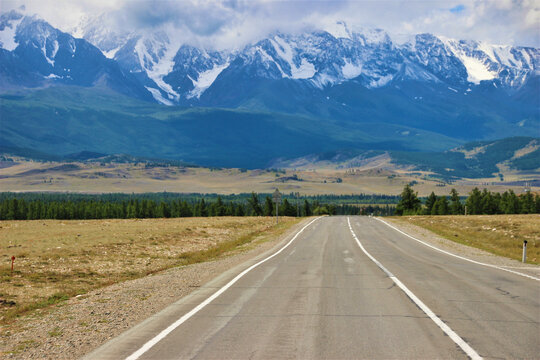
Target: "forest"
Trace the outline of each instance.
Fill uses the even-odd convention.
[[[423,203],[411,186],[406,185],[402,192],[400,200],[396,207],[395,214],[398,215],[483,215],[506,214],[529,214],[540,213],[540,194],[535,195],[529,191],[522,194],[518,195],[512,190],[508,190],[503,193],[491,192],[485,189],[481,192],[478,188],[474,188],[463,201],[463,200],[455,189],[451,190],[449,196],[437,196],[432,192]]]
[[[117,194],[95,195],[28,193],[24,194],[2,193],[0,197],[0,220],[73,219],[158,218],[225,216],[276,216],[276,204],[269,195],[262,195],[253,193],[246,197],[238,196],[225,196],[226,200],[220,195],[206,197],[199,194],[192,194],[182,197],[164,194],[147,194],[135,195]],[[340,203],[340,197],[336,197],[337,202],[323,202],[330,197],[321,196],[314,199],[298,198],[292,196],[283,198],[277,209],[278,216],[343,215],[373,214],[383,216],[392,215],[395,207],[387,204],[381,205],[366,204],[362,205]]]
[[[22,220],[55,219],[69,220],[84,219],[205,217],[214,216],[276,216],[276,206],[270,194],[244,194],[234,195],[158,193],[136,194],[101,194],[97,195],[83,194],[17,193],[0,193],[0,220]],[[438,196],[432,193],[426,198],[420,198],[410,185],[406,185],[400,196],[382,195],[324,195],[309,197],[297,197],[293,194],[285,195],[277,208],[278,215],[283,216],[342,215],[371,215],[380,216],[403,215],[460,215],[521,214],[540,213],[540,195],[535,195],[530,192],[518,195],[511,190],[500,193],[475,188],[464,198],[453,188],[448,196]]]

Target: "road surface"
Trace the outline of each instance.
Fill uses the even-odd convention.
[[[224,275],[88,355],[88,359],[193,359],[305,359],[400,358],[417,359],[482,357],[487,358],[540,358],[540,281],[465,261],[439,252],[411,239],[371,217],[323,217],[310,224],[280,253],[253,268],[224,290],[223,286],[254,262]],[[419,301],[433,313],[432,317],[401,288],[394,279],[401,283]],[[433,317],[438,319],[451,331],[445,333]],[[223,292],[210,301],[206,300],[219,290]],[[361,249],[351,232],[353,231],[366,252]]]

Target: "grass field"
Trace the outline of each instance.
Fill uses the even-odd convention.
[[[44,307],[106,285],[143,276],[172,267],[210,260],[229,252],[250,247],[254,244],[279,235],[300,220],[284,217],[279,226],[275,226],[274,219],[267,217],[151,219],[69,221],[0,221],[0,323],[10,321],[13,317],[38,308]],[[11,271],[11,255],[16,257],[13,275]]]
[[[540,215],[534,214],[530,215],[489,215],[483,216],[479,215],[473,216],[415,216],[393,217],[398,222],[407,222],[427,229],[443,237],[456,242],[488,251],[494,254],[515,259],[521,261],[523,241],[527,239],[527,262],[533,264],[540,264]]]
[[[147,167],[143,164],[132,164],[68,163],[53,162],[43,163],[16,158],[14,162],[0,163],[0,190],[8,191],[108,193],[113,192],[136,193],[153,192],[210,193],[228,194],[248,192],[271,193],[277,188],[284,193],[297,192],[306,195],[326,194],[347,195],[364,193],[398,195],[406,184],[413,183],[420,196],[427,196],[433,191],[438,195],[448,195],[451,188],[456,188],[460,194],[465,195],[475,187],[486,188],[492,191],[505,191],[511,188],[517,193],[523,192],[523,186],[509,185],[495,178],[469,180],[465,179],[449,184],[430,178],[429,173],[395,168],[385,157],[358,167],[337,169],[335,165],[317,164],[321,167],[300,166],[296,168],[289,168],[279,172],[270,170],[216,169],[174,166],[166,167]],[[514,181],[538,178],[537,174],[510,173],[505,174],[505,181]],[[539,191],[540,187],[533,186],[532,191]]]

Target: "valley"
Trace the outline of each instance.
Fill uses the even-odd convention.
[[[254,191],[258,193],[271,193],[276,188],[285,193],[299,192],[303,195],[332,194],[339,195],[362,194],[381,194],[398,195],[406,184],[412,184],[420,196],[426,196],[433,191],[440,195],[448,195],[451,188],[456,188],[460,194],[465,195],[475,187],[484,188],[497,192],[512,189],[519,195],[527,185],[533,191],[539,191],[538,171],[520,171],[513,169],[506,169],[501,175],[504,181],[498,176],[479,178],[462,178],[445,181],[432,172],[392,163],[388,153],[359,161],[347,160],[341,163],[326,161],[307,163],[306,159],[289,162],[286,167],[263,169],[211,168],[140,162],[122,163],[78,162],[74,161],[68,162],[55,161],[41,162],[14,156],[3,156],[13,161],[0,161],[0,187],[2,191],[19,192],[129,193],[162,192],[236,194]]]

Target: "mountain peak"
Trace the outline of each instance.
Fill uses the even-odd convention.
[[[351,33],[347,26],[347,24],[343,21],[337,21],[337,22],[330,24],[323,28],[323,30],[327,32],[337,39],[341,38],[348,39],[352,39]]]
[[[249,44],[240,50],[219,52],[184,41],[176,29],[162,26],[153,31],[119,32],[111,24],[107,13],[84,21],[73,32],[85,39],[76,39],[38,18],[25,16],[18,9],[0,15],[0,48],[24,58],[28,69],[27,76],[37,85],[42,81],[70,83],[74,81],[74,68],[79,69],[82,78],[86,78],[82,68],[96,59],[111,71],[113,66],[126,77],[131,77],[132,86],[153,97],[158,102],[167,104],[200,105],[212,98],[203,94],[212,91],[213,86],[225,77],[234,84],[243,82],[288,81],[319,91],[350,82],[371,89],[396,86],[405,81],[419,81],[429,84],[445,84],[454,89],[474,89],[486,81],[509,93],[515,92],[539,72],[540,54],[539,49],[486,44],[480,41],[455,40],[427,33],[416,35],[404,43],[394,41],[385,30],[352,26],[342,21],[332,23],[320,30],[292,33],[277,31],[255,43]],[[90,54],[86,60],[78,57],[81,47]],[[102,75],[86,80],[80,84],[93,84]],[[8,82],[13,76],[7,73]]]

